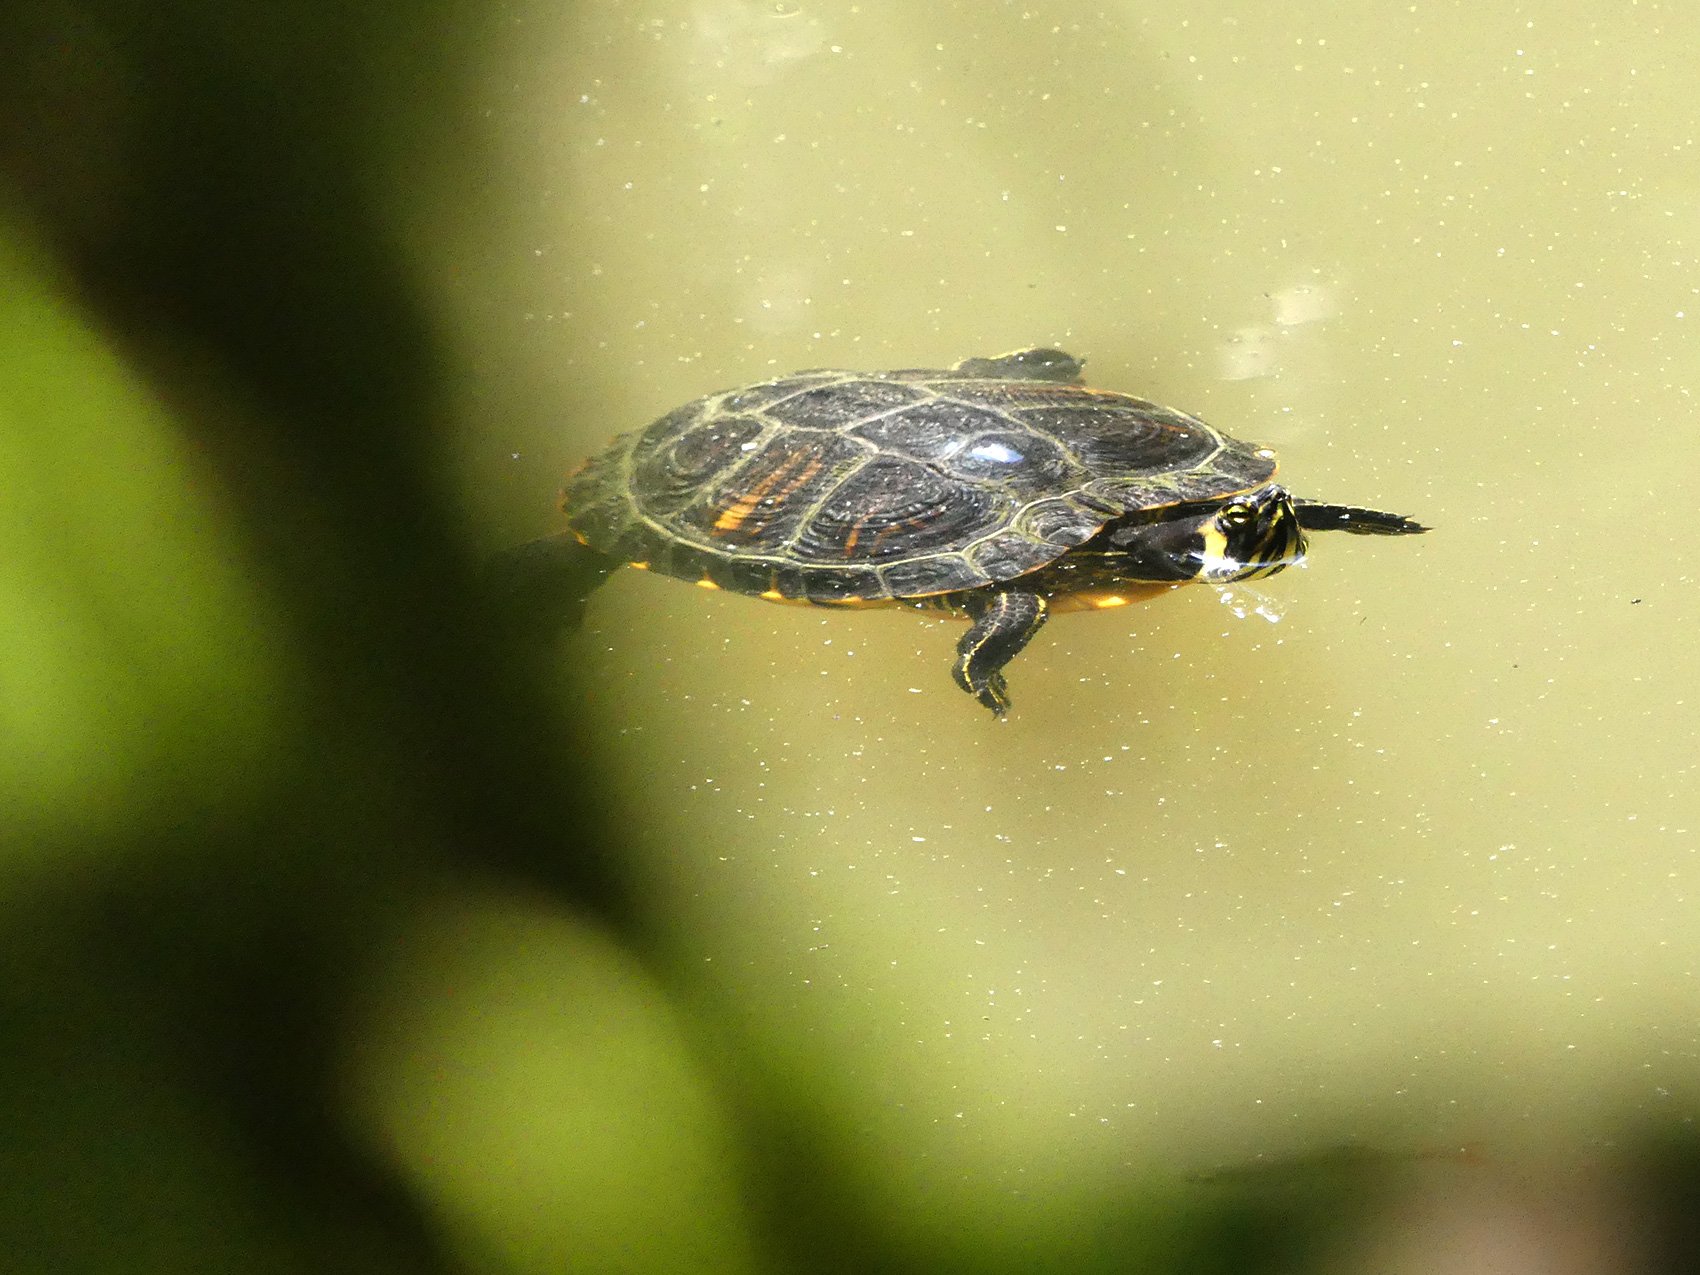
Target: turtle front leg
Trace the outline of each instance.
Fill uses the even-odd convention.
[[[1002,591],[983,594],[970,594],[964,602],[973,626],[957,645],[958,657],[953,672],[957,684],[1002,719],[1010,705],[1002,668],[1023,649],[1048,618],[1045,599],[1033,592]]]
[[[1330,504],[1300,499],[1294,502],[1300,526],[1307,530],[1339,530],[1361,535],[1394,535],[1423,533],[1430,529],[1405,516],[1361,507]]]

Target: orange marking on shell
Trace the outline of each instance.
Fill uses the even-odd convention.
[[[775,589],[763,590],[759,595],[760,598],[768,600],[781,601],[786,600],[786,595]]]
[[[650,563],[646,561],[635,561],[629,564],[633,568],[639,570],[646,570],[650,569]]]
[[[738,498],[735,502],[720,513],[713,525],[713,531],[717,533],[735,531],[760,503],[761,496],[747,495]]]
[[[819,458],[809,458],[802,471],[780,491],[774,494],[774,500],[782,500],[793,492],[807,483],[821,470],[824,462]]]
[[[822,459],[794,453],[749,491],[739,496],[716,517],[712,528],[715,533],[724,534],[736,530],[764,503],[777,503],[810,480],[822,467]],[[793,477],[791,471],[800,464],[803,469]]]
[[[923,513],[879,528],[874,534],[873,550],[877,552],[886,539],[901,532],[925,526],[932,520],[933,514]]]
[[[708,577],[704,577],[694,582],[697,587],[713,590],[718,590],[721,586]]]

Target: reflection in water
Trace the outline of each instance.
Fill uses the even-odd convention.
[[[1253,615],[1272,623],[1280,623],[1285,612],[1286,603],[1280,598],[1242,582],[1231,585],[1213,585],[1219,600],[1232,614],[1241,620]],[[1300,570],[1308,568],[1308,561],[1302,561],[1294,565]]]
[[[1319,354],[1315,344],[1305,344],[1297,329],[1326,320],[1335,314],[1337,286],[1318,282],[1287,287],[1270,295],[1270,320],[1242,327],[1229,334],[1219,350],[1218,365],[1220,378],[1230,381],[1279,376],[1283,374],[1314,375],[1314,368],[1304,360],[1307,354],[1314,360]]]

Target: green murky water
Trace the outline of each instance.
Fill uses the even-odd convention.
[[[1170,402],[1278,450],[1295,491],[1404,511],[1437,528],[1418,541],[1319,540],[1310,566],[1259,585],[1274,622],[1196,587],[1147,608],[1058,618],[1012,669],[1013,717],[1000,727],[950,684],[951,623],[897,612],[816,614],[622,573],[598,596],[562,696],[621,782],[608,798],[635,827],[686,957],[756,1039],[834,1077],[838,1119],[872,1155],[868,1188],[905,1227],[958,1225],[942,1204],[1052,1222],[1071,1194],[1124,1177],[1198,1172],[1351,1134],[1401,1149],[1474,1144],[1499,1157],[1590,1142],[1625,1117],[1660,1116],[1700,1082],[1696,622],[1689,510],[1700,479],[1692,388],[1700,382],[1700,94],[1690,68],[1700,15],[1674,5],[1418,3],[1342,16],[1331,6],[701,3],[514,7],[478,84],[500,164],[481,191],[445,193],[428,266],[467,355],[463,470],[498,539],[544,533],[561,473],[608,438],[704,392],[805,366],[923,366],[1045,342],[1085,355],[1093,382]]]

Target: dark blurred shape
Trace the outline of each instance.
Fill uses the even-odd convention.
[[[18,1269],[447,1269],[416,1203],[345,1137],[336,1114],[334,1063],[350,981],[398,908],[464,869],[523,875],[642,946],[626,887],[581,811],[574,750],[531,688],[546,651],[506,643],[475,604],[475,556],[452,511],[439,461],[443,413],[438,354],[396,242],[393,139],[423,146],[455,105],[453,74],[483,11],[447,0],[373,5],[23,2],[0,13],[0,207],[19,211],[87,312],[167,403],[238,522],[229,551],[254,564],[281,628],[263,637],[291,671],[286,736],[269,742],[261,773],[200,776],[204,806],[140,810],[102,847],[79,846],[78,860],[111,870],[12,890],[0,934],[6,976],[0,1087],[0,1249]]]
[[[1650,1271],[1663,1275],[1684,1275],[1700,1269],[1700,1139],[1690,1126],[1681,1136],[1664,1130],[1647,1138],[1628,1185],[1643,1211],[1637,1221],[1643,1229]]]
[[[584,547],[572,533],[561,532],[498,551],[486,563],[481,574],[481,588],[488,599],[492,615],[517,646],[556,652],[556,644],[582,623],[589,595],[619,564]]]

